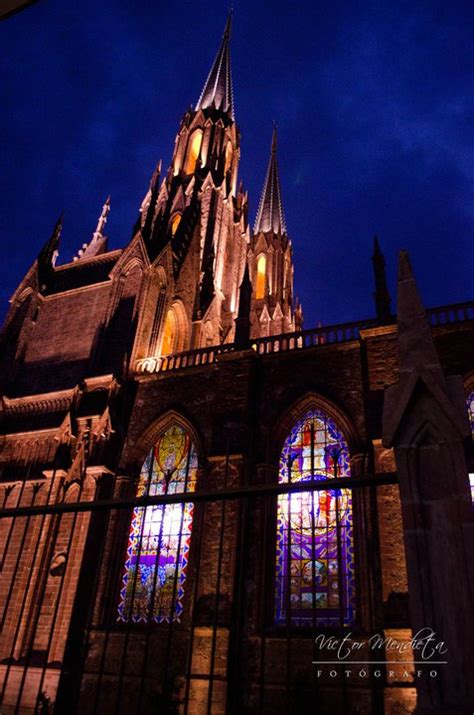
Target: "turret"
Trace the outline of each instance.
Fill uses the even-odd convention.
[[[254,228],[249,255],[249,261],[253,287],[252,314],[252,335],[256,337],[293,331],[295,327],[293,312],[293,267],[291,242],[288,238],[282,203],[277,157],[277,132],[274,126],[271,145],[270,157]]]

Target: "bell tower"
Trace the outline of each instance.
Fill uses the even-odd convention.
[[[239,287],[244,273],[249,234],[247,220],[247,194],[236,186],[240,153],[240,134],[235,122],[230,61],[231,16],[229,15],[219,49],[195,108],[190,108],[183,116],[176,139],[171,164],[160,186],[154,179],[143,203],[137,228],[141,233],[152,263],[160,263],[166,274],[166,296],[159,305],[162,327],[155,325],[153,353],[158,358],[166,349],[167,353],[233,342],[238,308]],[[155,290],[155,294],[163,296],[163,291]],[[175,309],[175,317],[168,311]]]
[[[252,320],[252,337],[261,337],[294,331],[295,325],[293,310],[293,266],[291,241],[288,237],[283,210],[277,159],[277,132],[274,126],[269,162],[256,219],[248,257],[253,291],[251,312]]]

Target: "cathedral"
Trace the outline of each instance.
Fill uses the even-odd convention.
[[[238,175],[241,138],[235,119],[231,76],[229,15],[220,46],[195,107],[186,111],[178,128],[170,167],[154,170],[127,246],[109,251],[105,232],[111,203],[106,199],[95,230],[70,263],[60,262],[61,217],[12,296],[0,339],[0,662],[1,714],[247,715],[263,713],[473,715],[474,522],[471,490],[474,486],[474,301],[424,309],[407,252],[400,252],[396,310],[387,287],[384,255],[374,239],[374,315],[370,319],[303,329],[303,308],[294,296],[292,246],[283,211],[275,128],[255,223],[249,226],[248,196]]]

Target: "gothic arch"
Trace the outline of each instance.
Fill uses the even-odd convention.
[[[279,419],[271,431],[274,436],[271,452],[273,457],[273,461],[277,463],[284,443],[287,436],[296,422],[303,417],[306,412],[313,408],[320,409],[333,419],[341,430],[348,444],[351,460],[361,452],[361,441],[354,425],[352,421],[342,409],[341,409],[332,401],[315,392],[310,392],[297,400],[291,405]]]
[[[273,527],[275,538],[275,548],[273,584],[273,609],[272,622],[278,627],[350,626],[354,623],[356,610],[356,571],[354,549],[354,537],[353,494],[350,488],[339,486],[335,488],[313,489],[301,491],[295,488],[278,496]],[[287,485],[335,477],[350,477],[352,469],[349,444],[350,422],[331,403],[317,395],[311,393],[295,404],[280,422],[277,437],[279,451],[278,482]]]
[[[184,502],[174,501],[168,504],[149,504],[145,506],[135,506],[130,516],[128,538],[121,575],[116,617],[117,623],[163,623],[180,622],[185,612],[186,604],[189,599],[185,582],[187,576],[194,517],[192,500]],[[193,493],[196,489],[199,472],[199,459],[197,434],[182,416],[173,411],[169,411],[150,426],[141,440],[140,470],[136,485],[136,496]]]
[[[187,347],[189,339],[189,328],[187,315],[183,304],[181,300],[173,300],[166,311],[166,317],[171,311],[173,315],[175,334],[173,337],[173,345],[170,354],[183,352]],[[163,340],[163,332],[164,324],[163,324],[161,340]]]
[[[204,454],[203,441],[198,431],[190,420],[184,416],[181,412],[175,409],[170,409],[165,412],[153,420],[144,431],[130,450],[128,455],[127,464],[121,471],[137,474],[140,469],[144,459],[154,445],[161,434],[173,424],[177,424],[188,432],[195,446],[200,464],[202,463]]]
[[[123,266],[120,272],[121,276],[127,276],[138,268],[143,273],[144,267],[143,261],[138,257],[134,256]]]

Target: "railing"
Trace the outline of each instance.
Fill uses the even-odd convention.
[[[374,327],[378,324],[376,319],[369,319],[365,320],[347,323],[331,326],[319,327],[297,332],[261,338],[252,341],[252,346],[259,355],[304,348],[312,347],[321,345],[347,342],[357,340],[360,335],[360,330],[367,328]]]
[[[474,320],[474,301],[470,301],[436,308],[428,309],[427,313],[431,326],[437,326],[457,323],[461,322]]]
[[[330,326],[319,327],[302,331],[255,339],[250,345],[258,355],[264,355],[331,344],[345,343],[359,339],[361,330],[377,327],[379,323],[374,317],[364,320],[351,322]],[[164,372],[191,367],[204,366],[214,363],[217,356],[226,353],[233,352],[236,347],[232,344],[226,344],[189,351],[161,357],[148,357],[138,360],[135,367],[137,372],[148,373]],[[428,320],[433,327],[454,324],[467,321],[474,321],[474,301],[427,309]],[[392,316],[393,324],[396,324],[396,316]]]
[[[148,357],[138,360],[135,367],[136,371],[145,373],[164,372],[191,367],[203,366],[211,364],[215,362],[216,356],[223,353],[232,352],[234,348],[233,344],[226,344],[193,350],[160,357]]]

